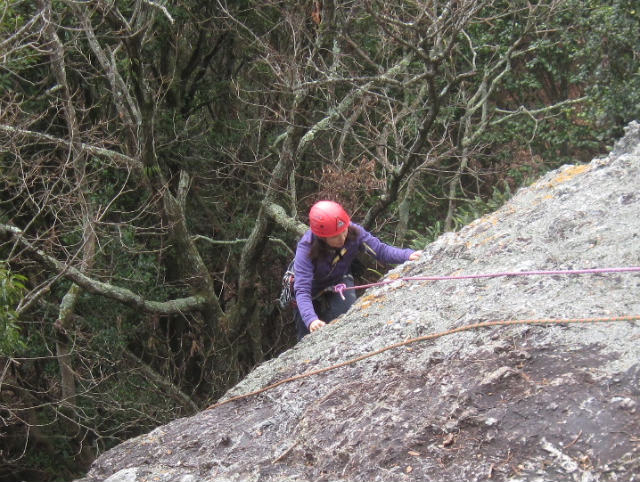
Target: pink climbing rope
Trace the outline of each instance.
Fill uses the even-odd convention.
[[[510,272],[502,272],[483,274],[455,275],[445,276],[412,276],[404,277],[367,284],[353,286],[349,287],[342,283],[334,286],[333,290],[337,293],[344,299],[343,292],[348,290],[361,289],[385,285],[400,281],[435,281],[456,280],[486,278],[521,276],[538,276],[569,275],[612,273],[640,272],[640,266],[630,267],[599,268],[587,269],[565,270],[544,270],[532,271]]]

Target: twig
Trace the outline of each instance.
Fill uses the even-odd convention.
[[[172,24],[174,24],[174,20],[170,14],[165,6],[157,4],[150,0],[143,0],[144,2],[153,7],[160,9],[171,23]]]
[[[272,464],[275,464],[279,462],[289,454],[298,444],[298,442],[293,443],[288,449],[285,450],[282,454],[272,461]]]
[[[580,431],[576,437],[568,444],[564,446],[565,449],[570,447],[574,445],[578,440],[582,434],[582,430],[580,430]]]

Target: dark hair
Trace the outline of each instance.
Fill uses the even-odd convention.
[[[313,234],[313,240],[310,249],[309,256],[314,263],[319,259],[334,251],[334,248],[330,247],[323,239]],[[347,237],[345,243],[352,239],[356,239],[360,234],[359,228],[352,224],[350,224],[347,231]]]

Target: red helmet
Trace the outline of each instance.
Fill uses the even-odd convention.
[[[349,216],[341,205],[332,201],[319,201],[312,206],[309,213],[309,222],[311,230],[316,236],[328,238],[342,233],[349,228],[350,220]]]

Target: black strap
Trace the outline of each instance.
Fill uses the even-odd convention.
[[[344,256],[347,252],[347,248],[345,247],[343,247],[343,248],[339,250],[334,258],[333,257],[332,263],[332,267],[334,267]]]

